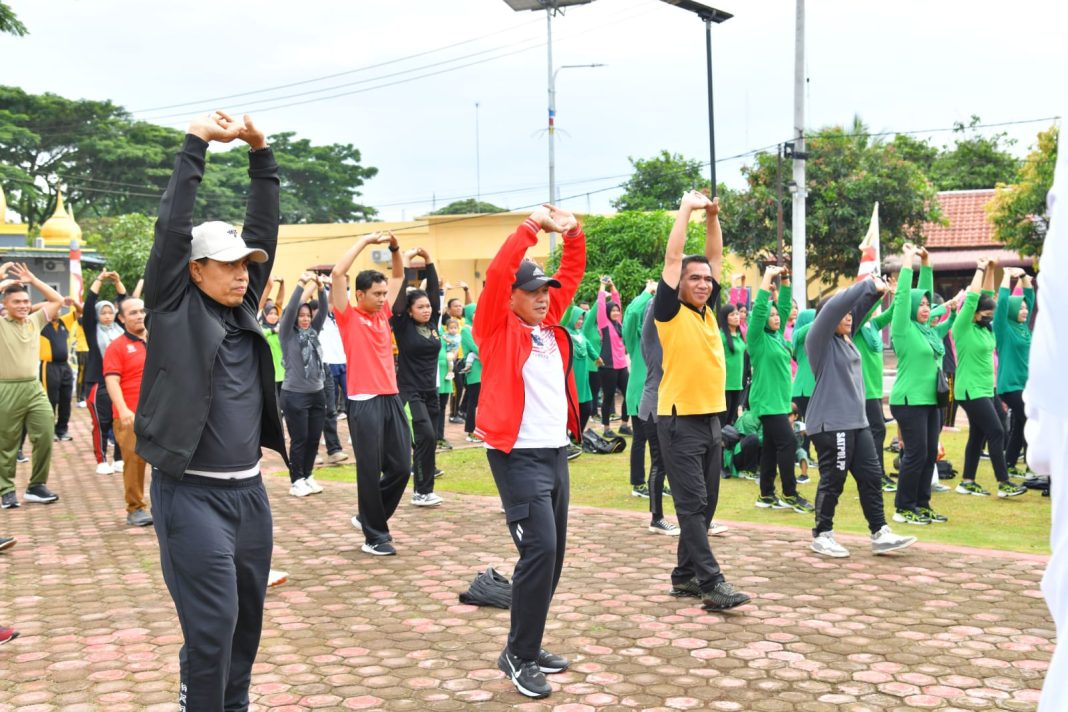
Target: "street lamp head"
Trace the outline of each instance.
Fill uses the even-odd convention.
[[[688,11],[698,15],[702,20],[719,24],[733,17],[733,14],[709,6],[695,0],[661,0],[661,1]]]
[[[595,0],[504,0],[514,11],[528,11],[553,10],[574,5],[589,4]]]

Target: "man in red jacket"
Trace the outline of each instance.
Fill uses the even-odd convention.
[[[476,309],[478,316],[473,332],[483,364],[482,388],[495,396],[478,406],[475,433],[486,442],[488,460],[506,513],[507,523],[520,556],[513,573],[510,633],[506,647],[499,657],[498,665],[523,695],[541,699],[552,691],[543,674],[563,672],[570,662],[540,648],[549,607],[560,576],[565,552],[569,485],[567,450],[570,432],[578,437],[578,403],[572,371],[571,339],[559,322],[576,291],[585,270],[585,238],[574,215],[549,205],[533,213],[507,240],[487,269],[486,282]],[[559,270],[550,278],[524,254],[537,243],[539,230],[563,233],[563,253]]]

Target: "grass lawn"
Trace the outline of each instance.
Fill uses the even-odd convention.
[[[951,491],[932,496],[932,508],[950,518],[947,524],[920,526],[892,523],[894,493],[883,493],[888,522],[898,531],[915,535],[922,541],[1032,553],[1049,553],[1050,500],[1036,491],[1014,498],[964,496]],[[647,510],[648,500],[631,497],[629,483],[629,452],[602,456],[585,454],[571,463],[571,504],[640,511]],[[743,522],[771,523],[808,529],[813,526],[813,517],[786,510],[757,509],[752,505],[758,494],[757,482],[730,478],[722,481],[716,519]],[[437,491],[496,496],[496,489],[483,450],[473,448],[438,454],[438,466],[447,473],[435,483]],[[867,534],[854,480],[849,477],[836,514],[836,530],[856,534]],[[942,440],[948,458],[959,471],[963,465],[963,450],[968,433],[943,433]],[[316,478],[324,480],[355,481],[354,466],[317,469]],[[992,492],[996,484],[989,461],[981,460],[977,481]],[[800,493],[811,501],[815,499],[818,475],[812,468],[810,484],[798,486]],[[885,453],[888,471],[892,471],[893,454]],[[674,511],[669,496],[664,503],[669,516]],[[961,480],[943,481],[953,488]],[[887,442],[896,430],[891,422]]]

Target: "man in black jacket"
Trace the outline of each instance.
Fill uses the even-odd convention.
[[[153,466],[151,500],[164,577],[175,604],[185,640],[180,656],[181,676],[180,709],[210,712],[248,710],[251,673],[259,642],[272,546],[272,515],[259,470],[262,445],[286,455],[273,379],[273,360],[255,317],[259,297],[271,272],[279,223],[279,182],[275,160],[263,134],[246,115],[243,122],[219,112],[192,121],[161,204],[152,249],[146,269],[144,296],[151,336],[134,424],[138,454]],[[212,222],[193,227],[192,214],[209,141],[230,142],[236,138],[249,144],[250,193],[242,232],[224,223]]]

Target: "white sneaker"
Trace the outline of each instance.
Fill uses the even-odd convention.
[[[414,493],[411,500],[411,504],[415,506],[420,506],[427,507],[440,505],[444,499],[435,493],[422,494]]]
[[[319,485],[312,475],[310,475],[303,480],[310,491],[310,494],[317,494],[323,492],[323,487]]]
[[[912,536],[903,536],[894,534],[888,525],[884,525],[879,531],[871,535],[873,554],[879,555],[906,548],[917,541],[917,538]]]
[[[339,451],[329,455],[328,454],[327,461],[330,464],[337,464],[345,461],[349,458],[348,454],[342,451]]]
[[[102,462],[97,465],[96,470],[96,474],[101,475],[109,475],[114,474],[114,470],[111,465],[106,462]]]
[[[87,404],[85,400],[77,402],[77,407],[79,408],[87,408]]]
[[[362,531],[362,524],[359,518],[358,514],[351,517],[351,524],[358,530]]]
[[[268,579],[268,588],[272,587],[279,586],[287,582],[288,578],[288,573],[284,571],[278,570],[270,569]]]
[[[711,535],[719,535],[725,533],[730,529],[726,525],[718,524],[714,522],[711,522],[709,527],[708,534]]]
[[[315,466],[320,466],[324,464],[324,458],[321,456],[317,456],[315,462]]]
[[[300,497],[305,497],[314,494],[308,484],[306,479],[302,478],[292,483],[289,493],[291,496]]]
[[[811,550],[820,555],[836,558],[844,558],[850,555],[849,551],[835,540],[833,531],[826,531],[815,537],[814,537],[810,546]]]
[[[123,470],[124,464],[123,460],[115,460],[112,464],[113,472],[120,472]]]

